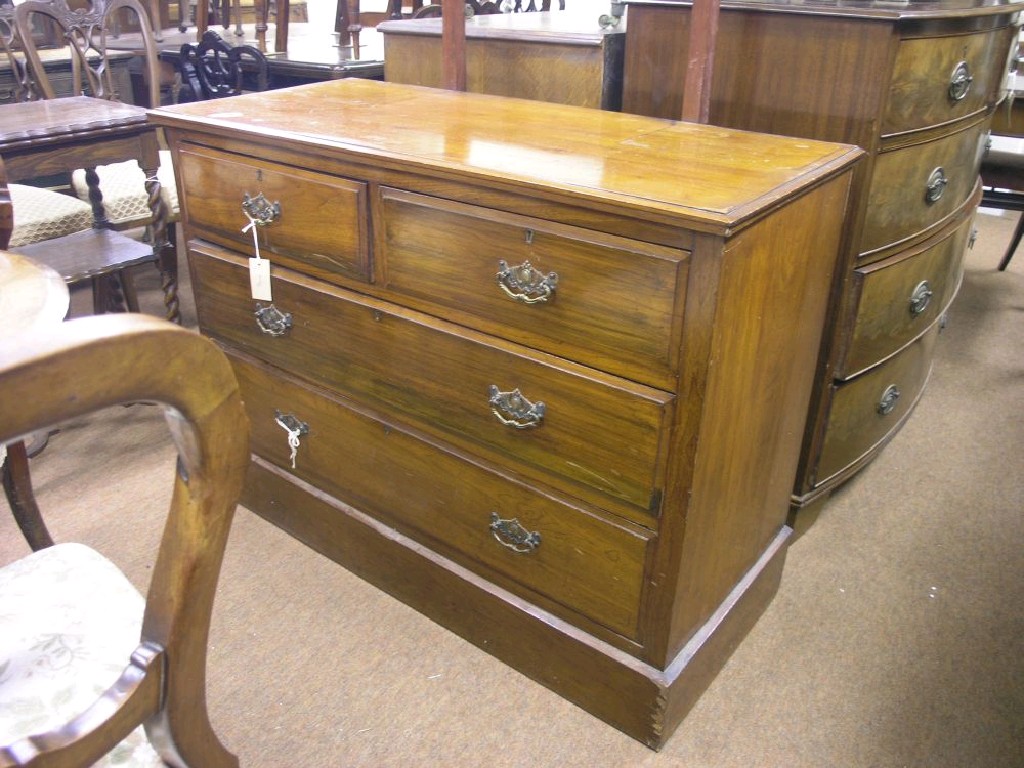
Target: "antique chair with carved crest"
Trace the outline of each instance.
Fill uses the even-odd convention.
[[[196,768],[236,768],[239,761],[224,748],[209,723],[205,700],[205,665],[213,599],[227,537],[248,460],[247,422],[231,366],[211,341],[161,319],[134,313],[84,317],[5,337],[0,347],[0,446],[36,430],[120,403],[144,401],[161,404],[179,452],[173,494],[145,600],[115,565],[82,543],[59,543],[0,567],[0,766],[190,765]],[[3,291],[2,266],[8,254],[0,253],[0,296]]]
[[[87,8],[71,8],[66,0],[26,0],[17,6],[15,19],[27,62],[31,87],[41,98],[52,99],[57,95],[44,66],[38,45],[30,32],[34,27],[49,26],[58,30],[60,40],[71,48],[72,77],[74,92],[115,101],[132,101],[131,95],[120,92],[112,74],[117,70],[111,64],[111,55],[124,52],[123,43],[118,43],[113,32],[123,13],[136,17],[139,29],[137,48],[142,69],[145,98],[150,106],[160,105],[161,83],[157,49],[147,10],[139,0],[90,0]],[[124,230],[148,225],[153,221],[143,172],[134,160],[96,167],[107,220],[115,228]],[[168,231],[171,243],[160,256],[163,271],[176,275],[176,255],[174,251],[174,224],[180,216],[170,152],[162,151],[157,175],[168,220]],[[79,198],[88,202],[89,194],[86,176],[90,169],[83,169],[73,174],[72,185]]]
[[[249,84],[249,90],[262,91],[267,89],[269,84],[268,63],[266,56],[257,48],[249,45],[229,45],[215,31],[207,30],[197,44],[186,43],[180,47],[179,68],[185,97],[179,96],[182,101],[202,100],[234,96],[243,93]],[[251,83],[247,83],[246,73],[251,73]]]

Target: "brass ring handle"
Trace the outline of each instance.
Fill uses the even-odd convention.
[[[517,553],[532,553],[538,548],[541,542],[541,534],[536,531],[529,531],[521,525],[517,519],[501,519],[497,513],[492,512],[489,527],[496,541]]]
[[[960,61],[956,65],[951,75],[948,90],[948,94],[950,99],[955,102],[964,99],[967,95],[973,82],[973,77],[970,73],[969,67],[967,61]]]
[[[911,315],[916,317],[925,311],[933,295],[933,292],[928,281],[924,280],[919,283],[913,290],[909,300],[909,307]]]
[[[518,388],[504,393],[495,385],[489,385],[489,402],[493,415],[503,424],[520,429],[539,427],[543,421],[546,410],[546,405],[540,401],[533,403],[523,396]]]
[[[499,270],[496,276],[498,284],[505,293],[513,299],[528,304],[548,302],[554,295],[558,280],[558,274],[552,271],[546,275],[534,268],[528,260],[517,266],[510,266],[503,260],[498,260]]]
[[[281,214],[281,205],[279,201],[270,202],[261,191],[253,198],[248,193],[244,193],[242,208],[247,217],[258,226],[266,226],[277,220]]]
[[[291,414],[285,414],[278,410],[275,410],[275,423],[287,432],[287,441],[290,453],[289,457],[292,469],[296,469],[296,461],[301,437],[309,434],[309,425]]]
[[[878,414],[885,416],[891,413],[895,408],[898,400],[901,395],[899,388],[894,384],[888,386],[882,395],[877,407]]]
[[[280,311],[272,304],[265,306],[258,303],[254,312],[259,329],[265,334],[272,336],[283,336],[292,328],[292,317],[290,313]]]
[[[938,201],[942,197],[949,180],[941,166],[934,169],[929,176],[926,186],[925,200],[928,204],[932,204]]]

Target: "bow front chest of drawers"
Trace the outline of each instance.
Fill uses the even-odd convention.
[[[943,0],[928,2],[801,0],[800,4],[765,0],[723,0],[717,42],[709,121],[716,125],[855,144],[868,151],[854,182],[841,289],[834,303],[793,495],[794,509],[820,506],[835,488],[873,460],[907,420],[926,385],[942,320],[961,283],[963,257],[981,194],[978,172],[992,115],[1003,94],[1008,55],[1016,46],[1022,0]],[[687,55],[691,0],[628,0],[623,106],[626,112],[664,117],[680,114]]]
[[[173,150],[201,331],[222,343],[234,361],[252,422],[253,462],[243,503],[293,535],[562,695],[655,748],[667,737],[775,593],[789,532],[785,519],[858,149],[557,105],[367,81],[345,80],[153,111]],[[271,299],[253,299],[248,275],[256,228],[261,263],[271,262]]]

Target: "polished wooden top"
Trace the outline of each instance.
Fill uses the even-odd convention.
[[[61,322],[67,313],[69,305],[69,292],[64,280],[56,271],[17,254],[0,251],[0,337],[9,336]]]
[[[480,14],[467,19],[465,26],[467,39],[480,39],[514,41],[540,41],[573,45],[599,45],[605,36],[625,33],[627,20],[622,19],[616,27],[606,29],[601,27],[598,20],[608,9],[603,7],[578,5],[561,11],[517,13]],[[379,23],[375,29],[382,34],[401,34],[425,36],[441,36],[442,18],[415,19],[390,20]]]
[[[960,15],[979,16],[1024,11],[1024,0],[791,0],[721,0],[721,7],[736,10],[766,10],[807,15],[843,16],[894,20],[944,18]],[[688,7],[692,5],[692,0],[625,0],[627,5],[646,6],[673,6]]]
[[[136,127],[142,128],[146,126],[146,111],[142,107],[108,100],[82,96],[44,100],[0,105],[0,154],[12,149],[24,147],[43,139],[57,142],[68,139],[83,140],[102,136],[114,130]]]
[[[149,114],[156,125],[247,135],[366,163],[376,168],[410,169],[410,164],[426,167],[435,175],[469,181],[503,181],[516,192],[559,197],[563,201],[613,202],[616,206],[691,224],[713,224],[712,229],[731,227],[777,204],[782,198],[841,171],[863,153],[854,146],[760,134],[556,104],[372,81],[348,79],[235,97],[229,100],[200,102],[161,108]]]

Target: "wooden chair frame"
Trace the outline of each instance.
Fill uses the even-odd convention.
[[[162,404],[180,453],[173,495],[147,597],[141,639],[119,679],[90,708],[63,728],[0,747],[0,767],[37,765],[86,766],[95,763],[142,722],[154,747],[169,765],[211,768],[234,768],[239,761],[221,745],[209,722],[205,699],[207,643],[214,595],[229,528],[249,460],[248,429],[236,379],[226,358],[210,340],[162,320],[146,316],[122,314],[85,317],[54,326],[52,330],[16,336],[0,346],[0,389],[9,396],[0,399],[0,444],[18,440],[31,432],[119,403],[144,401]]]

